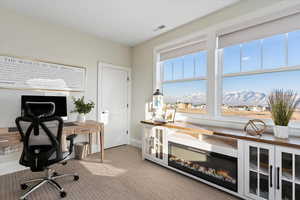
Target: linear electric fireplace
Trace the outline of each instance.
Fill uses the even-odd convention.
[[[237,192],[237,158],[213,152],[206,151],[175,143],[171,142],[168,142],[169,148],[168,165],[172,167],[193,175],[233,191]]]

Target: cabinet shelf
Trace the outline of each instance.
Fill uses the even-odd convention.
[[[266,175],[267,175],[268,177],[269,173],[268,169],[261,169],[259,170],[261,174]]]
[[[283,176],[282,175],[281,180],[292,183],[294,181],[291,179],[287,178]]]
[[[299,185],[300,185],[300,178],[295,178],[294,184],[295,183]]]
[[[248,170],[257,174],[261,174],[267,176],[269,176],[269,173],[265,171],[259,171],[251,169]]]

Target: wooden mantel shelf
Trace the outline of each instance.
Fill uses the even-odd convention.
[[[279,139],[273,136],[273,134],[269,133],[265,133],[261,136],[255,136],[247,135],[244,131],[236,129],[216,127],[187,122],[178,122],[162,124],[157,123],[153,121],[148,120],[144,120],[140,123],[155,126],[160,126],[168,128],[187,131],[200,134],[204,134],[211,135],[227,137],[235,139],[245,140],[264,143],[283,146],[288,147],[300,149],[300,137],[292,136],[291,136],[287,139]]]

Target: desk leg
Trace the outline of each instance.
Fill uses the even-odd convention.
[[[92,135],[93,134],[89,133],[89,154],[93,153],[92,152]]]
[[[103,162],[104,158],[104,135],[103,130],[99,132],[100,136],[99,139],[100,137],[100,144],[101,148],[100,146],[101,150],[101,162]]]

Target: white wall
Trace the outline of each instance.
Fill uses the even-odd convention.
[[[140,121],[144,119],[144,107],[146,102],[151,100],[152,93],[154,89],[153,86],[153,49],[157,46],[170,41],[175,40],[178,38],[183,37],[210,27],[239,17],[279,2],[282,0],[242,0],[241,2],[217,12],[189,23],[171,31],[138,45],[133,48],[132,63],[133,70],[132,79],[133,81],[132,86],[133,94],[132,98],[133,104],[132,110],[131,135],[131,140],[135,143],[141,139],[141,128]]]
[[[65,27],[57,25],[20,15],[12,11],[0,8],[0,55],[12,55],[61,63],[87,67],[87,84],[85,96],[96,103],[97,97],[97,62],[101,61],[129,67],[131,66],[131,48],[120,44],[99,38]],[[13,125],[15,117],[19,116],[20,102],[20,94],[33,94],[37,92],[26,91],[6,90],[0,89],[0,127],[5,127]],[[96,119],[96,108],[88,117],[90,119]],[[79,93],[72,93],[76,95],[83,95]]]
[[[83,66],[87,68],[87,85],[85,95],[87,99],[97,102],[97,61],[103,61],[117,65],[131,67],[131,48],[120,44],[99,38],[65,27],[49,23],[28,17],[23,16],[9,10],[0,8],[0,55],[12,55],[61,63],[79,66]],[[16,126],[14,124],[15,118],[20,115],[20,98],[22,94],[35,94],[42,95],[46,93],[42,92],[10,90],[0,89],[0,127]],[[23,167],[18,165],[19,153],[16,153],[5,156],[0,156],[0,174],[8,173],[23,169]],[[59,93],[47,92],[48,95],[71,95],[80,96],[84,93]],[[88,119],[96,119],[96,108],[89,114]],[[68,98],[68,108],[70,112],[74,106]],[[87,139],[83,136],[76,139],[78,141]],[[72,114],[71,120],[76,118],[75,114]],[[94,151],[98,146],[93,146]]]

